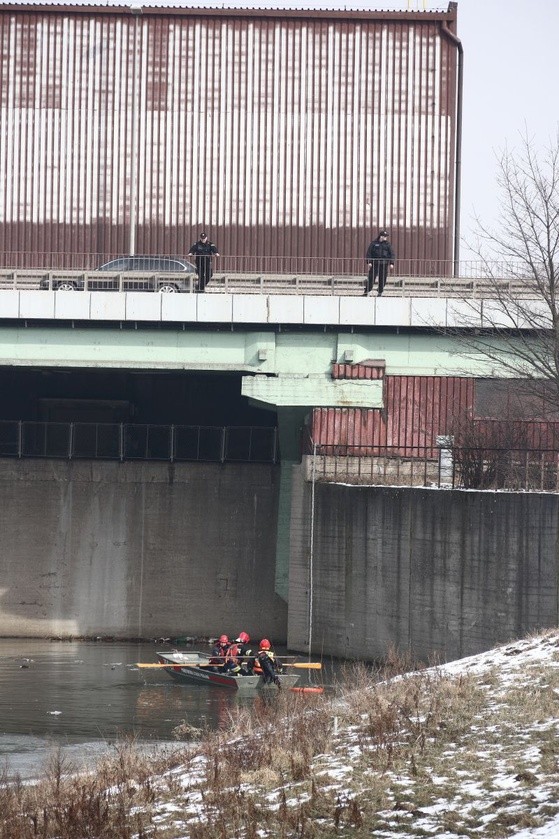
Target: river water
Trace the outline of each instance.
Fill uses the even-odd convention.
[[[177,684],[162,670],[141,670],[133,666],[138,662],[155,662],[155,649],[171,649],[163,644],[157,647],[152,643],[57,642],[30,639],[22,640],[0,639],[0,770],[6,769],[9,778],[17,774],[24,779],[40,776],[58,747],[71,767],[86,768],[103,753],[112,750],[116,739],[132,736],[141,744],[152,744],[154,748],[166,743],[177,743],[171,731],[184,721],[196,727],[216,728],[225,724],[236,707],[251,703],[254,699],[230,690]]]

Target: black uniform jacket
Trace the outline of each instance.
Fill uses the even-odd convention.
[[[204,242],[198,241],[191,246],[189,253],[196,256],[210,256],[217,253],[217,248],[215,244],[209,241]]]
[[[367,261],[380,260],[388,262],[389,264],[393,264],[395,260],[395,256],[394,251],[391,245],[388,241],[380,241],[379,237],[372,241],[367,250],[366,257]]]

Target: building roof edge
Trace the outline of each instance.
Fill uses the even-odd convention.
[[[153,0],[145,3],[133,1],[129,4],[111,1],[95,3],[88,0],[73,3],[52,1],[40,3],[32,0],[15,3],[0,1],[0,12],[23,13],[28,12],[39,13],[92,14],[173,15],[197,17],[201,16],[244,17],[283,17],[288,16],[298,18],[343,18],[350,19],[424,21],[456,21],[456,3],[449,2],[446,10],[378,10],[367,8],[360,8],[358,3],[355,8],[341,7],[341,2],[337,8],[330,6],[324,7],[319,3],[308,2],[305,8],[298,4],[269,7],[262,5],[246,6],[209,5],[200,4],[196,6],[164,3]]]

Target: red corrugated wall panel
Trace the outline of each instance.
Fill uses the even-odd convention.
[[[364,363],[354,364],[345,363],[343,364],[332,364],[332,379],[354,379],[375,380],[384,378],[385,372],[385,362],[379,360],[378,362],[372,361]]]
[[[436,436],[455,433],[458,445],[523,450],[548,450],[553,453],[559,451],[559,422],[533,419],[501,420],[473,416],[475,380],[458,377],[386,376],[384,380],[384,409],[316,408],[313,412],[310,433],[319,453],[362,456],[385,453],[401,456],[437,457]],[[361,365],[333,365],[333,378],[358,378],[367,368]]]
[[[555,421],[521,420],[506,420],[502,421],[482,418],[474,420],[472,424],[472,437],[465,439],[465,444],[473,445],[477,442],[481,446],[516,449],[521,450],[546,450],[559,451],[559,422]]]
[[[451,433],[454,422],[473,410],[474,380],[462,377],[388,376],[384,378],[384,409],[315,408],[313,412],[310,434],[320,453],[335,454],[369,455],[378,453],[379,447],[383,447],[391,454],[404,456],[435,457],[437,453],[436,436]]]
[[[364,250],[380,225],[389,227],[402,267],[417,259],[418,270],[430,271],[425,262],[452,259],[456,80],[456,46],[445,36],[443,25],[455,26],[455,12],[410,14],[206,10],[144,10],[141,15],[125,11],[58,9],[54,6],[0,12],[0,177],[5,186],[0,198],[0,251],[6,264],[15,253],[28,252],[27,264],[37,262],[39,252],[88,253],[108,256],[127,251],[185,253],[201,225],[208,228],[224,256],[294,257],[287,270],[333,270],[337,259],[355,258],[354,270],[362,274]]]

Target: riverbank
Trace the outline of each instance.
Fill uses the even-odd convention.
[[[558,836],[559,830],[559,759],[557,705],[559,698],[559,631],[528,638],[449,665],[401,675],[402,663],[394,662],[382,673],[359,667],[349,668],[335,698],[285,693],[272,701],[259,697],[250,708],[235,709],[226,730],[206,733],[189,725],[178,727],[177,734],[191,738],[180,750],[148,757],[136,754],[132,744],[120,744],[112,761],[102,760],[95,775],[68,778],[62,765],[52,764],[49,777],[32,789],[3,784],[0,791],[2,839],[26,839],[37,835],[69,839],[85,835],[115,839],[136,835],[174,839],[237,839],[241,837],[288,837],[377,836],[389,839],[432,836],[443,839]]]

